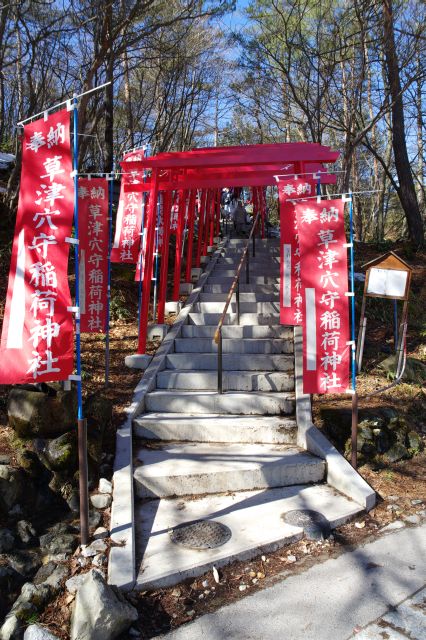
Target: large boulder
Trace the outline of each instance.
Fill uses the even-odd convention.
[[[127,630],[133,622],[138,619],[138,611],[128,603],[120,592],[107,585],[103,577],[96,570],[91,570],[77,592],[71,619],[71,640],[112,640]]]
[[[403,381],[419,384],[424,384],[426,381],[426,364],[420,360],[411,357],[407,357],[404,372],[402,378]],[[388,378],[392,380],[395,378],[399,354],[393,354],[381,362],[378,366],[379,369],[385,373]]]
[[[0,465],[0,512],[2,511],[6,513],[10,511],[15,505],[20,504],[24,501],[28,487],[26,474],[23,470],[14,468],[8,465]]]
[[[62,390],[59,385],[46,385],[41,389],[32,385],[14,386],[9,394],[8,403],[8,410],[9,424],[20,438],[44,437],[48,438],[56,436],[76,427],[77,419],[77,396],[75,390],[69,391]]]
[[[72,476],[77,467],[77,445],[76,430],[68,432],[46,443],[44,451],[44,457],[49,468],[53,471],[64,472],[68,475]]]

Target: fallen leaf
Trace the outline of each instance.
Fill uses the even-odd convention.
[[[212,568],[213,577],[216,583],[219,584],[220,580],[220,579],[218,571],[214,565]]]

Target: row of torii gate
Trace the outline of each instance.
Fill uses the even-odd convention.
[[[191,282],[191,270],[193,266],[199,267],[203,256],[207,255],[209,245],[213,245],[213,238],[219,235],[220,225],[220,196],[223,188],[250,188],[253,202],[253,220],[259,211],[261,215],[260,233],[264,238],[266,206],[265,187],[277,185],[277,176],[321,176],[321,184],[333,184],[336,180],[335,175],[328,173],[326,165],[337,160],[339,153],[317,143],[279,143],[273,144],[205,148],[182,152],[159,153],[155,156],[122,160],[121,166],[125,175],[135,171],[144,172],[147,177],[142,181],[126,181],[123,189],[127,192],[144,192],[149,194],[145,216],[145,236],[143,256],[142,291],[139,319],[138,354],[145,355],[155,249],[155,233],[157,221],[157,207],[159,196],[162,193],[164,235],[157,305],[153,310],[153,316],[160,323],[164,322],[169,260],[170,218],[175,195],[178,199],[178,211],[172,300],[179,300],[182,266],[182,246],[185,230],[185,217],[188,233],[185,272],[185,282]],[[197,224],[197,242],[194,253],[194,237]]]

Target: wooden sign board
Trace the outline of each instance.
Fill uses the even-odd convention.
[[[412,271],[411,267],[394,253],[390,252],[362,266],[367,269],[364,293],[365,296],[404,300],[408,299]]]

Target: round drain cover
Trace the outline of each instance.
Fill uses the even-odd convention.
[[[328,538],[331,532],[329,521],[320,513],[313,510],[293,510],[282,514],[282,518],[285,523],[295,526],[302,527],[307,537],[311,539],[319,540]]]
[[[171,532],[171,538],[174,543],[193,549],[209,549],[218,547],[224,545],[232,536],[231,530],[225,525],[219,522],[210,520],[201,520],[188,525],[182,525]]]

